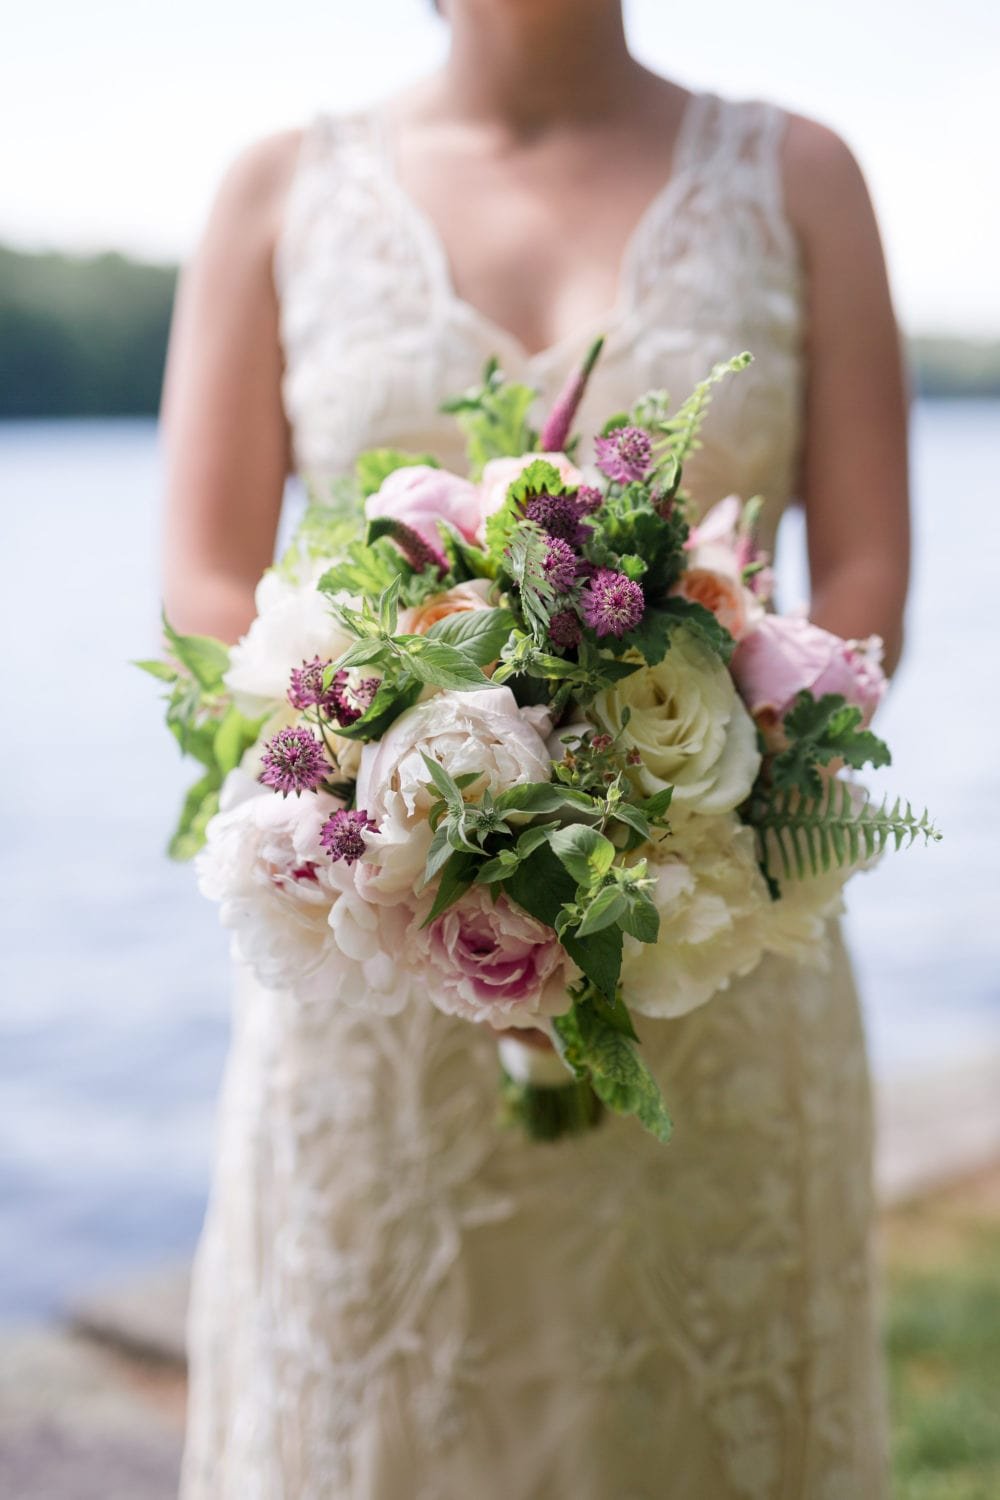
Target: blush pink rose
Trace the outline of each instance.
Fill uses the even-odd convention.
[[[402,522],[416,532],[431,546],[440,551],[441,537],[436,524],[438,520],[449,522],[469,541],[473,541],[480,519],[480,501],[478,488],[470,482],[448,471],[424,465],[415,465],[398,469],[387,476],[378,491],[365,500],[365,515],[370,520],[384,516]]]
[[[882,643],[877,636],[864,641],[847,641],[816,626],[803,617],[769,615],[738,645],[730,667],[744,701],[754,716],[782,718],[800,690],[808,690],[817,697],[837,693],[862,710],[864,724],[868,724],[884,694],[887,684],[881,667]]]
[[[539,1017],[564,1013],[571,1003],[565,986],[575,975],[554,932],[502,896],[496,902],[486,886],[473,886],[428,928],[411,931],[408,947],[411,961],[418,958],[428,994],[440,1010],[475,1021],[485,1021],[497,1028],[534,1027]]]

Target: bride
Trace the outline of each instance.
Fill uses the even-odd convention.
[[[196,1265],[190,1323],[191,1389],[184,1500],[875,1500],[885,1493],[884,1421],[871,1266],[870,1112],[865,1052],[849,963],[836,933],[825,972],[774,957],[688,1017],[643,1026],[643,1047],[679,1123],[666,1149],[615,1117],[587,1136],[539,1146],[495,1127],[495,1046],[486,1034],[424,1006],[387,1020],[338,1003],[304,1008],[239,971],[210,1206]],[[597,329],[608,337],[579,428],[655,385],[680,400],[715,361],[749,347],[756,362],[717,394],[685,480],[702,510],[729,492],[765,495],[765,545],[791,498],[806,507],[814,620],[845,637],[883,636],[890,668],[898,657],[907,571],[906,402],[897,333],[874,214],[855,159],[830,129],[768,103],[689,91],[640,67],[627,50],[619,0],[444,0],[452,47],[440,73],[373,109],[327,116],[250,148],[227,175],[178,299],[164,404],[169,463],[164,602],[175,627],[236,640],[252,620],[254,583],[272,556],[284,480],[293,468],[319,481],[348,467],[359,450],[385,444],[463,462],[441,400],[474,382],[490,354],[549,403]]]

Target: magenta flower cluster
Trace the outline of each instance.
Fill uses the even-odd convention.
[[[558,495],[542,494],[529,498],[525,506],[525,518],[535,523],[551,537],[564,541],[570,548],[579,548],[591,537],[592,527],[582,519],[583,510],[576,496],[563,494]]]
[[[575,587],[580,571],[580,560],[569,543],[558,537],[550,537],[543,566],[548,580],[557,593],[563,594],[568,593]]]
[[[355,723],[370,705],[379,685],[379,678],[366,679],[351,685],[349,672],[345,669],[336,672],[325,689],[323,683],[324,672],[332,664],[317,657],[309,662],[303,661],[302,667],[292,670],[288,699],[292,706],[300,710],[315,707],[333,719],[343,728]]]
[[[624,484],[645,480],[652,462],[652,446],[650,437],[642,428],[626,426],[614,430],[608,437],[595,439],[596,462],[599,468],[610,480]]]
[[[331,767],[325,756],[323,746],[307,728],[291,727],[278,731],[266,744],[262,753],[262,769],[259,780],[286,798],[291,792],[298,796],[304,791],[316,791],[331,773]]]
[[[608,568],[599,568],[582,591],[580,605],[584,621],[600,637],[611,635],[619,638],[637,627],[644,615],[645,599],[641,585],[624,574]]]
[[[362,857],[365,851],[365,833],[377,831],[377,823],[370,818],[366,810],[339,810],[324,822],[320,831],[320,843],[333,861],[344,860],[349,866]]]

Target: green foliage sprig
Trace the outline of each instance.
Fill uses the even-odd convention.
[[[819,798],[824,784],[819,768],[837,759],[856,770],[867,765],[878,768],[891,764],[889,746],[872,732],[861,727],[863,715],[859,707],[848,704],[842,694],[826,694],[818,699],[807,690],[802,690],[781,722],[788,745],[770,763],[770,780],[777,790],[797,790],[810,797]]]
[[[528,414],[537,394],[535,390],[522,384],[505,381],[496,358],[487,362],[481,384],[442,404],[441,411],[454,415],[466,438],[469,467],[473,479],[480,478],[486,463],[494,458],[522,454],[534,449],[538,432],[528,423]]]
[[[910,804],[897,797],[890,806],[887,797],[875,806],[855,784],[830,778],[818,796],[804,796],[794,787],[753,796],[744,812],[745,820],[757,831],[763,865],[767,874],[776,861],[784,877],[802,879],[873,859],[892,841],[896,850],[922,836],[925,843],[941,839],[926,810],[916,815]]]

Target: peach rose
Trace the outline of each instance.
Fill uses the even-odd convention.
[[[684,573],[673,591],[675,595],[701,605],[712,612],[723,626],[737,641],[747,632],[750,621],[746,589],[733,577],[709,567],[694,567]]]

